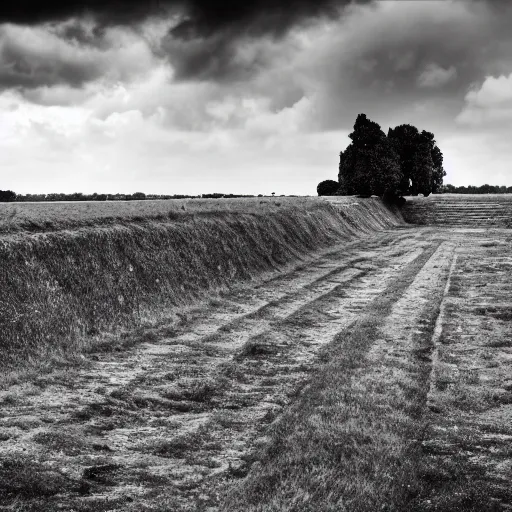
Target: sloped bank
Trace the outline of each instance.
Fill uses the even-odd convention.
[[[423,197],[408,197],[405,205],[402,210],[403,216],[408,223],[423,225],[434,225],[457,226],[479,228],[512,228],[512,194],[433,194],[427,198]]]
[[[281,207],[268,207],[262,202],[259,210],[251,200],[251,213],[246,213],[242,202],[238,211],[197,211],[193,215],[175,216],[166,221],[151,219],[120,225],[89,227],[43,233],[21,233],[0,236],[0,345],[2,366],[15,366],[25,359],[41,357],[51,351],[78,351],[84,346],[84,341],[99,333],[151,323],[206,295],[208,291],[218,291],[236,282],[247,281],[305,258],[310,253],[335,244],[403,224],[399,214],[388,211],[378,199],[363,200],[350,198],[339,198],[334,205],[321,200],[297,201],[284,201]]]

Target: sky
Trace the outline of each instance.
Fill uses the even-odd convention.
[[[456,185],[512,185],[511,150],[512,126],[512,3],[498,0],[289,0],[219,1],[207,0],[35,0],[4,1],[0,5],[0,189],[22,193],[79,192],[182,194],[220,193],[316,195],[316,185],[324,179],[337,179],[339,154],[347,145],[357,115],[363,112],[384,129],[406,123],[433,132],[445,158],[446,182]]]

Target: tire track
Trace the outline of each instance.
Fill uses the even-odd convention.
[[[354,323],[339,333],[329,350],[329,360],[312,379],[311,385],[271,430],[271,444],[262,456],[261,465],[254,468],[244,482],[231,490],[224,511],[341,510],[415,510],[400,506],[408,501],[410,492],[404,483],[412,483],[411,448],[417,445],[416,419],[423,403],[418,404],[418,381],[424,380],[426,363],[418,360],[423,348],[422,343],[430,336],[430,327],[437,314],[437,308],[449,265],[453,246],[440,240],[430,242],[419,255],[381,289]],[[426,395],[426,386],[420,386],[420,394]],[[435,296],[434,308],[428,307]]]
[[[45,510],[56,510],[64,504],[77,510],[146,510],[159,492],[177,510],[196,510],[203,502],[214,501],[225,478],[245,474],[250,464],[247,459],[266,425],[290,402],[313,370],[316,354],[341,330],[347,327],[405,266],[425,250],[426,244],[419,236],[409,237],[402,232],[355,244],[348,252],[337,249],[296,271],[251,290],[238,290],[224,298],[215,310],[198,309],[191,320],[180,327],[175,335],[146,343],[123,354],[107,354],[73,376],[73,381],[52,382],[49,376],[46,389],[25,398],[24,404],[13,405],[1,419],[0,425],[13,429],[13,437],[0,444],[0,455],[30,456],[56,468],[86,493],[81,497],[69,492],[46,501]],[[48,432],[57,437],[64,436],[77,449],[57,448],[43,440]]]

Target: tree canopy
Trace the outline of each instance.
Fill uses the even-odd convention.
[[[444,173],[442,169],[442,154],[435,144],[434,134],[424,131],[420,132],[415,126],[404,124],[388,130],[388,136],[400,158],[400,163],[402,178],[400,184],[400,192],[405,195],[406,194],[416,195],[420,193],[428,195],[433,191],[434,177],[435,176],[437,185],[439,180],[439,168],[435,174],[433,155],[440,160],[441,173]],[[441,174],[440,179],[442,185],[443,174]]]
[[[336,194],[339,188],[339,182],[332,180],[324,180],[318,184],[317,189],[317,194],[320,196],[331,196]]]
[[[401,178],[399,160],[394,148],[378,124],[368,119],[365,114],[360,114],[357,118],[354,126],[354,130],[349,136],[352,141],[345,151],[340,153],[339,175],[340,191],[343,195],[359,194],[364,195],[383,195],[387,189],[394,189],[398,187]]]
[[[443,167],[443,155],[441,151],[437,145],[433,133],[423,130],[422,134],[428,141],[430,148],[432,161],[433,165],[432,178],[432,194],[440,191],[443,184],[443,179],[446,173]]]
[[[415,195],[422,192],[425,196],[442,189],[443,179],[446,174],[443,168],[443,155],[436,143],[433,133],[424,130],[420,132],[415,126],[404,124],[389,129],[386,137],[379,124],[367,118],[366,114],[359,114],[356,119],[353,131],[349,136],[352,142],[345,150],[340,152],[339,174],[338,175],[339,187],[336,193],[342,195],[350,195],[357,194],[365,196],[373,195],[386,196]]]

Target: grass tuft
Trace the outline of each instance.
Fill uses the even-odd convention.
[[[43,431],[37,433],[32,437],[32,441],[43,446],[52,451],[62,452],[67,455],[76,455],[82,453],[88,446],[83,437],[70,433],[59,431]]]
[[[78,484],[64,475],[49,467],[36,461],[30,460],[27,456],[18,455],[0,459],[0,495],[4,497],[13,499],[18,498],[48,497],[62,492],[76,490]]]

